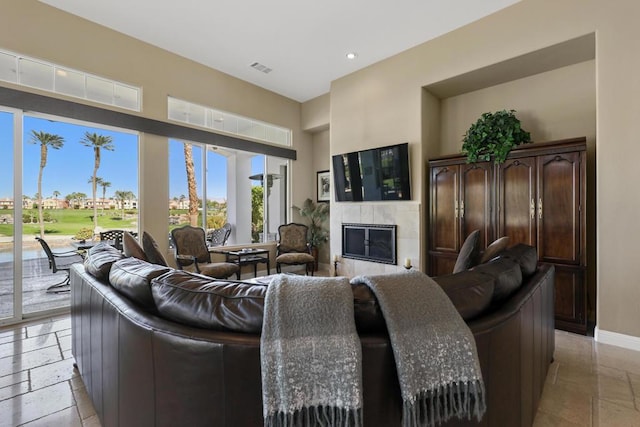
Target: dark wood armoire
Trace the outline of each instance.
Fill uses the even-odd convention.
[[[555,298],[555,310],[556,328],[583,334],[587,333],[586,284],[586,137],[522,145],[510,153],[505,163],[498,165],[488,162],[467,164],[463,155],[441,157],[430,160],[429,255],[429,274],[433,276],[451,273],[459,250],[467,235],[476,228],[480,230],[480,246],[482,251],[497,237],[510,236],[510,244],[523,243],[537,247],[539,261],[554,264],[556,269]]]

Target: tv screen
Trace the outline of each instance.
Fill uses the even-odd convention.
[[[334,182],[336,198],[337,201],[362,201],[361,182],[358,163],[358,153],[346,153],[348,154],[334,155],[333,158]]]
[[[408,152],[408,143],[400,144],[333,156],[334,178],[337,201],[368,201],[391,200],[411,200],[409,163]]]

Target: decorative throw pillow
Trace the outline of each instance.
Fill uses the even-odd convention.
[[[151,291],[151,280],[172,270],[168,267],[165,267],[149,263],[143,260],[134,257],[130,257],[119,260],[113,263],[109,275],[109,281],[114,288],[126,296],[146,309],[156,311],[155,305]]]
[[[143,248],[138,242],[130,233],[125,231],[123,235],[123,252],[126,257],[132,257],[140,259],[146,261],[147,259]]]
[[[478,245],[480,233],[480,230],[473,230],[468,236],[462,246],[459,253],[454,266],[453,273],[457,273],[469,269],[477,264],[478,252]]]
[[[266,293],[267,286],[213,279],[180,270],[174,270],[152,280],[151,290],[159,315],[164,318],[184,324],[201,328],[259,334],[262,329],[262,322],[264,311],[264,300]]]
[[[507,248],[509,241],[509,236],[503,236],[493,242],[487,247],[482,256],[480,260],[479,264],[482,264],[494,258]]]
[[[100,242],[88,250],[84,263],[85,268],[88,273],[99,279],[103,280],[108,278],[111,267],[113,263],[123,258],[124,256],[120,251],[109,244],[105,242]]]
[[[146,260],[151,263],[163,266],[169,266],[164,256],[160,250],[156,242],[150,234],[145,231],[143,233],[142,240],[145,256],[146,254]]]

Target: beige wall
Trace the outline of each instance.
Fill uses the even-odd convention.
[[[292,129],[293,133],[293,147],[297,152],[298,159],[292,162],[291,198],[292,204],[299,204],[315,190],[315,177],[312,173],[311,135],[301,129],[301,105],[297,102],[212,69],[48,6],[35,0],[4,0],[0,17],[0,48],[142,87],[143,105],[142,116],[160,120],[167,119],[167,95],[264,121]],[[165,214],[155,215],[166,210],[168,197],[168,179],[165,172],[153,165],[168,164],[167,139],[151,135],[141,135],[141,166],[142,228],[157,236],[166,235],[168,220]],[[166,246],[164,239],[159,239],[162,245]],[[208,48],[204,41],[201,48]],[[0,82],[8,87],[12,84]],[[29,90],[18,86],[19,90]]]
[[[329,129],[317,132],[313,134],[313,148],[312,152],[313,162],[313,174],[316,175],[316,172],[330,169],[330,162]],[[323,245],[319,253],[319,262],[325,264],[329,267],[330,258],[330,244],[328,243]],[[311,198],[316,201],[317,198],[317,188],[315,187],[315,191]],[[328,220],[326,227],[330,225]]]
[[[329,125],[330,93],[325,94],[310,100],[302,104],[301,119],[301,126],[304,131],[315,132],[329,129]]]
[[[635,243],[640,237],[640,223],[634,217],[640,206],[640,198],[630,185],[640,181],[640,169],[635,164],[640,151],[635,129],[640,112],[640,105],[637,101],[640,85],[640,52],[637,48],[640,30],[635,21],[640,14],[640,3],[635,0],[619,0],[613,5],[597,0],[523,0],[507,9],[333,82],[330,95],[331,153],[337,153],[407,140],[411,143],[412,167],[418,162],[418,171],[413,171],[412,178],[422,177],[425,169],[423,152],[434,153],[452,152],[454,142],[443,142],[433,129],[438,124],[427,124],[422,120],[433,120],[438,114],[431,110],[422,115],[421,107],[433,107],[434,100],[422,93],[422,87],[591,33],[596,33],[596,56],[594,64],[578,64],[576,68],[595,66],[595,101],[592,91],[574,95],[574,100],[583,95],[586,102],[595,102],[596,120],[595,140],[597,216],[595,220],[597,261],[598,312],[597,325],[599,331],[618,333],[630,337],[640,337],[640,313],[636,306],[640,298]],[[542,136],[556,134],[557,125],[553,118],[535,130]],[[584,87],[586,74],[577,73],[578,84]],[[332,232],[340,219],[332,215]],[[425,218],[421,211],[418,221],[424,224]],[[425,255],[425,248],[421,246],[421,260]],[[592,126],[580,134],[594,131]],[[538,94],[529,93],[534,101]],[[414,189],[421,189],[420,182]]]
[[[540,74],[441,100],[441,131],[438,155],[455,154],[461,151],[463,136],[471,125],[485,112],[507,109],[516,110],[516,116],[521,120],[523,128],[531,133],[533,142],[541,142],[581,136],[586,136],[589,143],[595,143],[596,121],[595,60],[581,63]]]

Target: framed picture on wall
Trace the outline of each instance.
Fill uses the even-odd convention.
[[[330,170],[325,170],[323,171],[317,171],[317,202],[330,202]]]

